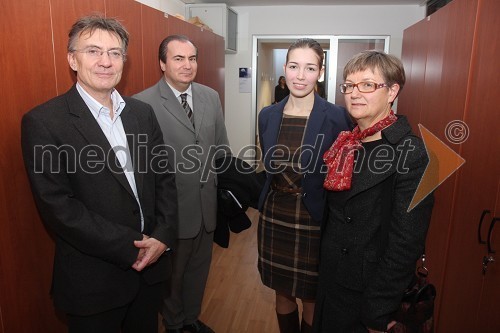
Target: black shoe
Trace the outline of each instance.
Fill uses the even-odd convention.
[[[198,320],[193,323],[188,325],[183,326],[183,330],[192,333],[215,333],[212,329],[205,324],[199,320]]]

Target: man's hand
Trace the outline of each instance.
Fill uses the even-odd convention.
[[[143,235],[143,241],[134,241],[134,245],[139,249],[139,253],[136,262],[131,267],[138,271],[142,271],[146,267],[156,262],[163,253],[166,250],[167,246],[161,242],[153,238],[148,237],[147,235]]]

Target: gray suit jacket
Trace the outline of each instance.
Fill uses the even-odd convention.
[[[217,182],[213,161],[224,154],[224,151],[229,151],[227,135],[219,96],[216,91],[206,86],[192,82],[193,109],[195,129],[191,124],[184,110],[165,80],[161,78],[157,84],[133,96],[133,97],[150,104],[153,108],[163,133],[165,143],[169,152],[169,161],[174,161],[178,199],[179,220],[178,235],[180,239],[194,238],[199,232],[202,221],[208,232],[214,231],[216,226],[217,200],[216,190]]]

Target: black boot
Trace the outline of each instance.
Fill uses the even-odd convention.
[[[286,314],[281,314],[277,313],[277,317],[280,331],[280,333],[300,333],[299,318],[298,308],[293,311],[293,312]]]
[[[301,326],[301,333],[312,333],[312,326],[306,323],[304,319],[302,317]]]

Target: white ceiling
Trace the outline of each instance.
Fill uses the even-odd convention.
[[[187,4],[201,4],[220,3],[224,3],[231,7],[238,6],[275,6],[298,5],[375,5],[424,5],[428,0],[180,0]]]

